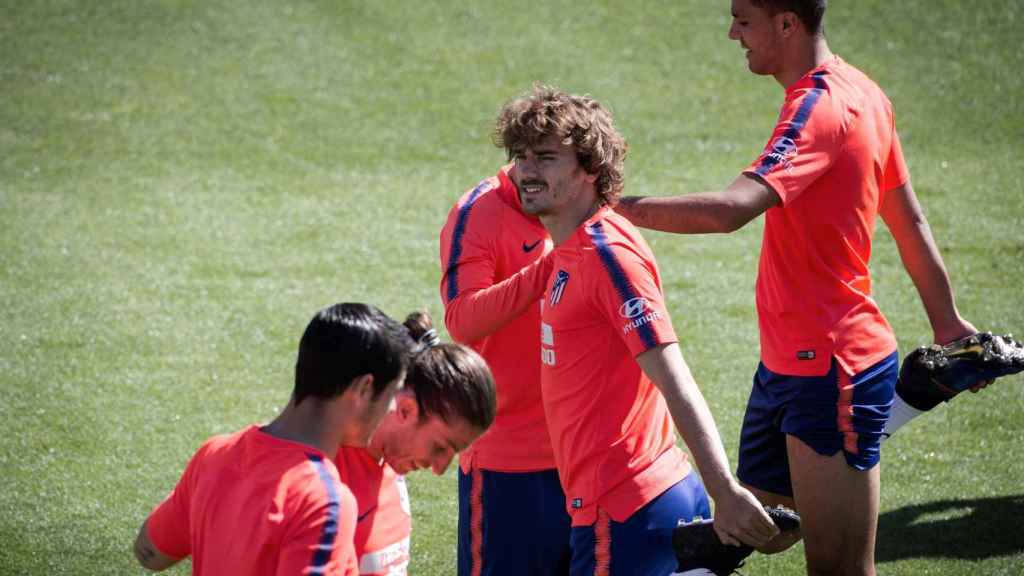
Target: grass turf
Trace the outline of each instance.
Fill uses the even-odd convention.
[[[0,574],[120,574],[137,570],[128,548],[141,519],[173,485],[187,458],[205,437],[271,418],[288,397],[297,338],[314,310],[340,300],[369,300],[396,316],[425,305],[439,318],[437,232],[457,195],[504,162],[487,137],[499,105],[537,80],[592,94],[610,106],[631,145],[627,193],[668,194],[723,186],[759,152],[782,100],[774,81],[747,74],[740,49],[726,39],[728,2],[596,3],[312,2],[72,1],[9,2],[0,23],[0,407]],[[833,50],[877,79],[892,99],[914,181],[951,272],[962,312],[980,328],[1024,331],[1018,281],[1024,268],[1024,122],[1021,50],[1014,41],[1023,10],[1015,0],[995,0],[982,7],[949,0],[890,3],[868,0],[831,5],[826,25]],[[944,406],[909,426],[885,446],[878,554],[880,571],[889,574],[1014,574],[1024,560],[1024,539],[1017,529],[1022,497],[1024,396],[1020,375]],[[663,269],[667,294],[686,355],[715,413],[732,457],[757,350],[752,290],[761,223],[728,237],[682,237],[648,234]],[[412,574],[454,573],[454,475],[436,478],[422,472],[410,478],[415,516]],[[907,350],[931,337],[924,314],[884,227],[879,228],[874,256],[875,294]],[[754,574],[801,574],[800,547],[781,555],[749,561]]]

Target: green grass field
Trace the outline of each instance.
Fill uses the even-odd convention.
[[[539,79],[607,102],[630,143],[627,193],[677,194],[725,185],[756,156],[767,139],[783,95],[773,80],[749,75],[741,50],[727,39],[729,2],[480,2],[223,1],[151,0],[93,2],[3,1],[0,38],[0,575],[140,573],[129,550],[140,521],[173,485],[187,459],[204,438],[272,418],[289,395],[297,339],[314,310],[341,300],[370,301],[395,316],[423,306],[441,317],[437,237],[448,209],[464,190],[495,171],[505,157],[489,143],[489,128],[500,105]],[[1017,0],[965,3],[955,0],[833,2],[826,24],[832,49],[876,78],[891,96],[914,181],[950,269],[962,313],[981,328],[1024,333],[1021,281],[1024,268],[1024,52],[1018,39],[1024,6]],[[878,553],[879,573],[898,575],[1020,574],[1024,563],[1024,378],[1017,376],[943,406],[913,423],[885,445]],[[734,460],[740,417],[758,355],[753,290],[761,220],[734,235],[707,238],[647,234],[658,256],[682,347],[715,413]],[[454,574],[455,476],[422,473],[410,477],[415,517],[413,575]],[[896,329],[904,352],[931,339],[926,317],[885,228],[879,227],[873,262],[877,298]],[[751,559],[745,574],[800,575],[804,560],[799,546],[782,555]],[[188,574],[187,562],[170,573]]]

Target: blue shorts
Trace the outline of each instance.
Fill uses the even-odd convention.
[[[671,487],[621,523],[612,520],[603,509],[598,508],[598,522],[589,526],[572,527],[572,558],[571,575],[576,576],[592,576],[598,573],[614,576],[632,575],[641,576],[662,576],[676,573],[678,562],[672,547],[672,533],[679,520],[691,521],[698,517],[711,518],[708,496],[697,473],[693,470],[688,476]],[[598,572],[598,565],[608,570]]]
[[[894,352],[879,363],[856,375],[848,376],[833,358],[829,373],[823,376],[804,377],[775,374],[760,363],[755,376],[741,431],[737,477],[746,484],[776,494],[792,496],[792,491],[785,436],[791,435],[803,441],[819,454],[830,456],[843,449],[847,464],[859,470],[867,470],[879,463],[881,442],[893,401],[899,366],[899,354]]]
[[[513,575],[564,576],[568,574],[571,554],[569,544],[571,521],[565,506],[565,499],[556,470],[516,473],[499,472],[474,468],[467,475],[460,467],[459,473],[458,576],[494,576]]]

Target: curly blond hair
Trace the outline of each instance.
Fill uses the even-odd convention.
[[[579,164],[589,174],[597,176],[595,187],[601,205],[614,205],[622,192],[624,184],[623,169],[628,147],[623,137],[613,125],[611,113],[596,100],[587,95],[576,96],[547,85],[535,84],[532,92],[505,104],[498,115],[493,136],[495,146],[505,149],[510,161],[517,151],[535,146],[551,135],[559,137],[562,143],[574,146]]]

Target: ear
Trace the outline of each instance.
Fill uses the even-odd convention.
[[[353,379],[349,386],[349,390],[361,401],[368,403],[372,402],[374,395],[374,378],[372,374],[363,374]]]
[[[787,38],[793,35],[799,27],[802,27],[802,23],[796,13],[789,11],[782,11],[776,17],[777,32],[784,38]]]
[[[404,392],[400,392],[395,396],[396,407],[396,411],[400,419],[403,423],[416,422],[419,418],[419,408],[414,395]]]

